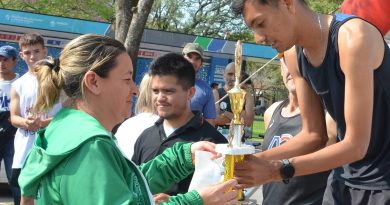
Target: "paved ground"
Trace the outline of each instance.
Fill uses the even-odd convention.
[[[246,193],[245,193],[248,199],[247,201],[251,203],[248,203],[248,205],[261,205],[262,203],[263,196],[262,193],[262,186],[259,187],[251,188],[246,191]]]
[[[1,184],[0,187],[0,205],[13,205],[13,200],[11,192],[6,188],[7,184]]]
[[[6,175],[4,169],[4,165],[3,161],[1,161],[0,170],[0,205],[9,205],[11,204],[7,202],[13,202],[12,196],[10,191],[8,188],[7,180]]]

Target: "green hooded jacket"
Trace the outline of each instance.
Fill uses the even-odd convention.
[[[81,205],[93,204],[98,205],[115,205],[124,204],[145,205],[154,203],[150,191],[155,194],[168,190],[170,185],[180,181],[194,171],[190,148],[191,144],[177,144],[154,159],[138,167],[123,157],[116,145],[112,135],[104,129],[96,119],[85,113],[71,108],[63,108],[54,118],[46,129],[37,132],[37,137],[24,165],[19,179],[22,195],[37,199],[37,204],[45,204],[56,205],[60,204]],[[202,200],[197,191],[192,191],[185,194],[171,197],[169,201],[163,204],[203,205]]]

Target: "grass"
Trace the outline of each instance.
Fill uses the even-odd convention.
[[[256,115],[253,123],[252,132],[252,139],[250,140],[257,141],[262,141],[264,136],[265,131],[263,117],[264,116],[260,116]]]

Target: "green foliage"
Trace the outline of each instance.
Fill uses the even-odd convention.
[[[264,136],[265,130],[263,117],[261,116],[255,116],[255,117],[252,128],[252,138],[257,138],[257,139],[261,137],[262,139]],[[251,139],[251,141],[256,141],[255,139]],[[262,141],[261,139],[260,141]]]
[[[250,29],[248,29],[241,19],[233,16],[230,7],[231,0],[154,0],[153,8],[149,15],[148,21],[146,25],[147,28],[157,29],[166,31],[179,32],[196,35],[219,38],[225,38],[229,40],[242,40],[248,42],[254,42],[253,33]],[[0,0],[0,7],[2,8],[19,10],[67,17],[110,22],[114,21],[114,0],[8,0]],[[263,85],[262,89],[269,90],[274,99],[279,97],[275,95],[276,90],[280,90],[284,87],[281,78],[279,66],[275,64],[269,66],[259,73],[252,81],[257,85]],[[306,0],[309,6],[314,10],[320,13],[327,14],[334,12],[341,4],[343,0]],[[247,72],[252,73],[264,63],[249,62],[247,65]],[[276,93],[284,93],[279,91]]]
[[[342,4],[343,0],[306,0],[306,1],[308,4],[313,10],[323,14],[329,14],[333,13],[338,10],[341,5],[341,2]]]
[[[221,0],[217,1],[213,0],[156,0],[149,17],[147,27],[149,28],[175,32],[211,37],[223,38],[226,37],[230,40],[233,34],[233,40],[245,38],[250,39],[249,35],[250,31],[246,27],[241,20],[234,17],[230,9],[230,0]]]
[[[253,31],[249,29],[245,28],[245,30],[241,31],[234,32],[229,34],[228,39],[234,41],[241,40],[245,42],[253,42],[254,44],[254,40]]]
[[[263,94],[271,103],[287,97],[287,93],[285,88],[281,74],[280,67],[278,61],[270,64],[265,67],[254,76],[252,77],[252,81],[256,89],[261,89],[263,92]],[[257,70],[264,65],[267,60],[263,62],[246,62],[247,73],[252,74]]]
[[[230,0],[156,0],[148,19],[147,27],[154,29],[197,35],[219,38],[224,38],[235,41],[239,39],[249,42],[254,42],[253,33],[246,26],[241,19],[234,16],[233,15],[230,9]],[[311,8],[318,12],[326,14],[333,12],[338,9],[342,2],[342,0],[305,0]]]
[[[114,14],[114,10],[112,1],[104,0],[32,0],[28,1],[20,0],[0,0],[0,7],[2,8],[18,10],[27,11],[37,13],[53,15],[74,18],[111,22],[113,19]]]
[[[146,27],[160,30],[169,31],[178,31],[180,26],[181,26],[181,19],[183,19],[185,15],[182,8],[184,7],[184,3],[183,1],[171,0],[155,0],[151,12],[150,12],[148,21],[146,25]]]
[[[241,19],[235,17],[230,10],[230,0],[155,0],[155,1],[146,26],[148,28],[157,29],[166,31],[179,32],[196,35],[221,38],[227,37],[227,39],[235,41],[239,39],[250,42],[254,42],[252,31],[247,28]],[[0,0],[0,7],[2,8],[19,10],[32,12],[66,17],[109,22],[114,22],[114,0],[14,0]],[[320,13],[328,14],[336,10],[341,4],[343,0],[306,0],[309,6]]]
[[[280,84],[281,80],[280,68],[278,64],[278,63],[274,64],[270,64],[265,67],[260,71],[259,71],[257,75],[252,78],[252,82],[256,85],[258,85],[262,87],[270,85]],[[247,70],[248,73],[252,73],[254,72],[264,65],[265,62],[247,62],[246,66]]]

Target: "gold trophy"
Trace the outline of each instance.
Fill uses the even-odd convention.
[[[251,154],[255,153],[255,149],[253,146],[242,144],[241,141],[243,133],[244,124],[241,115],[245,101],[246,91],[239,87],[239,80],[241,75],[242,53],[242,42],[238,41],[236,45],[235,56],[235,85],[232,89],[228,91],[228,95],[230,99],[231,109],[234,115],[234,117],[231,122],[228,140],[228,144],[219,144],[215,147],[217,152],[225,155],[225,168],[224,181],[231,180],[234,176],[234,168],[235,164],[244,160],[245,155]],[[237,199],[242,200],[243,198],[243,189],[237,191]]]

